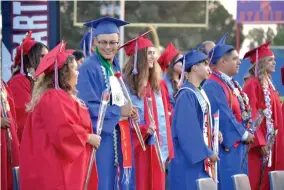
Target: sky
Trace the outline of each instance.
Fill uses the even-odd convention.
[[[229,13],[233,15],[234,19],[236,19],[237,9],[237,0],[219,0],[228,11]],[[249,30],[253,29],[254,28],[258,28],[262,27],[265,31],[269,28],[267,27],[271,27],[274,31],[276,34],[276,29],[277,25],[275,24],[270,25],[266,24],[261,24],[263,25],[257,24],[247,24],[243,25],[243,31],[245,36],[248,34]],[[250,42],[250,40],[249,39],[245,39],[241,47],[240,53],[240,57],[244,57],[242,56],[249,50],[248,46]]]

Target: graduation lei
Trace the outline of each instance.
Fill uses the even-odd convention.
[[[274,126],[272,116],[272,112],[271,99],[269,89],[269,85],[273,88],[274,91],[276,91],[276,90],[272,82],[268,77],[267,79],[269,84],[263,84],[262,85],[263,90],[264,94],[264,97],[265,105],[267,109],[267,111],[265,115],[266,119],[267,135],[272,134],[274,131]]]
[[[243,92],[241,87],[237,81],[233,79],[232,78],[232,82],[227,80],[223,74],[215,70],[212,70],[212,73],[225,83],[233,92],[234,94],[237,98],[240,105],[241,110],[241,114],[244,126],[250,127],[252,123],[252,115],[251,108],[249,104],[249,99],[246,93]]]

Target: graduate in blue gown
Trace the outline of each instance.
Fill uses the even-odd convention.
[[[119,33],[118,27],[129,23],[109,17],[105,17],[85,23],[86,26],[95,28],[94,34],[95,38],[94,40],[96,48],[93,55],[88,57],[80,67],[77,88],[79,92],[78,95],[86,104],[89,110],[95,132],[96,123],[97,121],[102,92],[105,90],[111,90],[112,95],[110,103],[107,108],[104,120],[101,137],[102,137],[100,148],[96,151],[96,160],[99,178],[99,190],[128,189],[135,189],[134,170],[133,166],[134,160],[132,160],[122,154],[124,146],[120,146],[123,139],[123,144],[126,143],[128,148],[132,145],[130,137],[120,138],[126,133],[121,133],[121,130],[128,131],[131,129],[125,128],[120,128],[124,126],[119,124],[123,117],[132,117],[132,119],[138,119],[137,111],[129,103],[124,106],[124,96],[121,90],[119,82],[115,77],[114,74],[120,71],[119,65],[115,55],[118,49]],[[133,153],[132,149],[132,158],[134,158]],[[114,94],[116,98],[112,98]]]
[[[178,92],[175,106],[172,124],[172,134],[174,146],[174,150],[175,158],[171,160],[169,173],[170,181],[170,189],[187,190],[192,190],[197,189],[196,180],[200,178],[213,177],[214,175],[214,170],[213,165],[219,158],[212,148],[212,123],[210,103],[204,91],[200,86],[202,81],[208,78],[210,69],[208,63],[208,57],[200,51],[193,50],[185,55],[184,64],[184,75],[186,80]]]
[[[225,44],[226,34],[216,43],[216,45],[209,54],[211,61],[211,65],[212,73],[209,78],[204,84],[203,87],[210,101],[212,108],[212,112],[215,113],[218,109],[220,119],[219,124],[219,128],[223,135],[223,142],[219,149],[219,155],[220,159],[219,168],[219,177],[218,190],[225,190],[234,189],[233,182],[230,176],[243,173],[247,174],[247,161],[245,162],[243,170],[242,168],[241,170],[242,160],[246,150],[246,144],[253,142],[253,135],[248,132],[246,128],[250,119],[249,109],[242,108],[248,106],[243,92],[241,88],[238,84],[232,77],[238,73],[238,69],[241,63],[239,59],[237,51],[231,46]],[[240,106],[242,105],[247,105],[247,106]]]

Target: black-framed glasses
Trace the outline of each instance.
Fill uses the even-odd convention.
[[[109,42],[102,40],[103,41],[98,41],[98,42],[101,47],[105,47],[109,44],[110,47],[117,47],[119,43],[120,42],[115,41],[111,41]]]

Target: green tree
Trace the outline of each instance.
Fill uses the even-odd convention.
[[[277,34],[275,38],[273,40],[273,45],[280,46],[284,46],[284,26],[282,23],[280,26],[280,23],[277,27]]]
[[[209,24],[208,28],[157,28],[161,46],[166,46],[169,42],[173,42],[177,48],[183,51],[187,51],[201,42],[207,40],[215,41],[219,38],[226,32],[228,32],[226,44],[236,45],[236,22],[224,7],[218,1],[210,2],[209,13]],[[205,23],[205,17],[206,3],[203,1],[126,1],[125,6],[126,20],[137,23],[141,22],[152,23]],[[67,43],[68,47],[78,49],[79,47],[79,42],[87,29],[86,27],[80,28],[73,26],[73,1],[61,1],[61,35]],[[85,21],[100,17],[100,8],[102,1],[96,1],[90,2],[86,1],[82,2],[78,1],[77,21]],[[126,27],[125,34],[125,42],[148,30],[147,28],[140,28]],[[242,31],[242,26],[240,26],[241,29],[240,42],[242,42],[244,38]]]
[[[248,39],[250,39],[251,40],[250,45],[250,49],[252,49],[266,42],[271,41],[275,38],[275,34],[272,28],[269,27],[266,32],[265,32],[263,28],[254,28],[249,31],[248,35]]]

